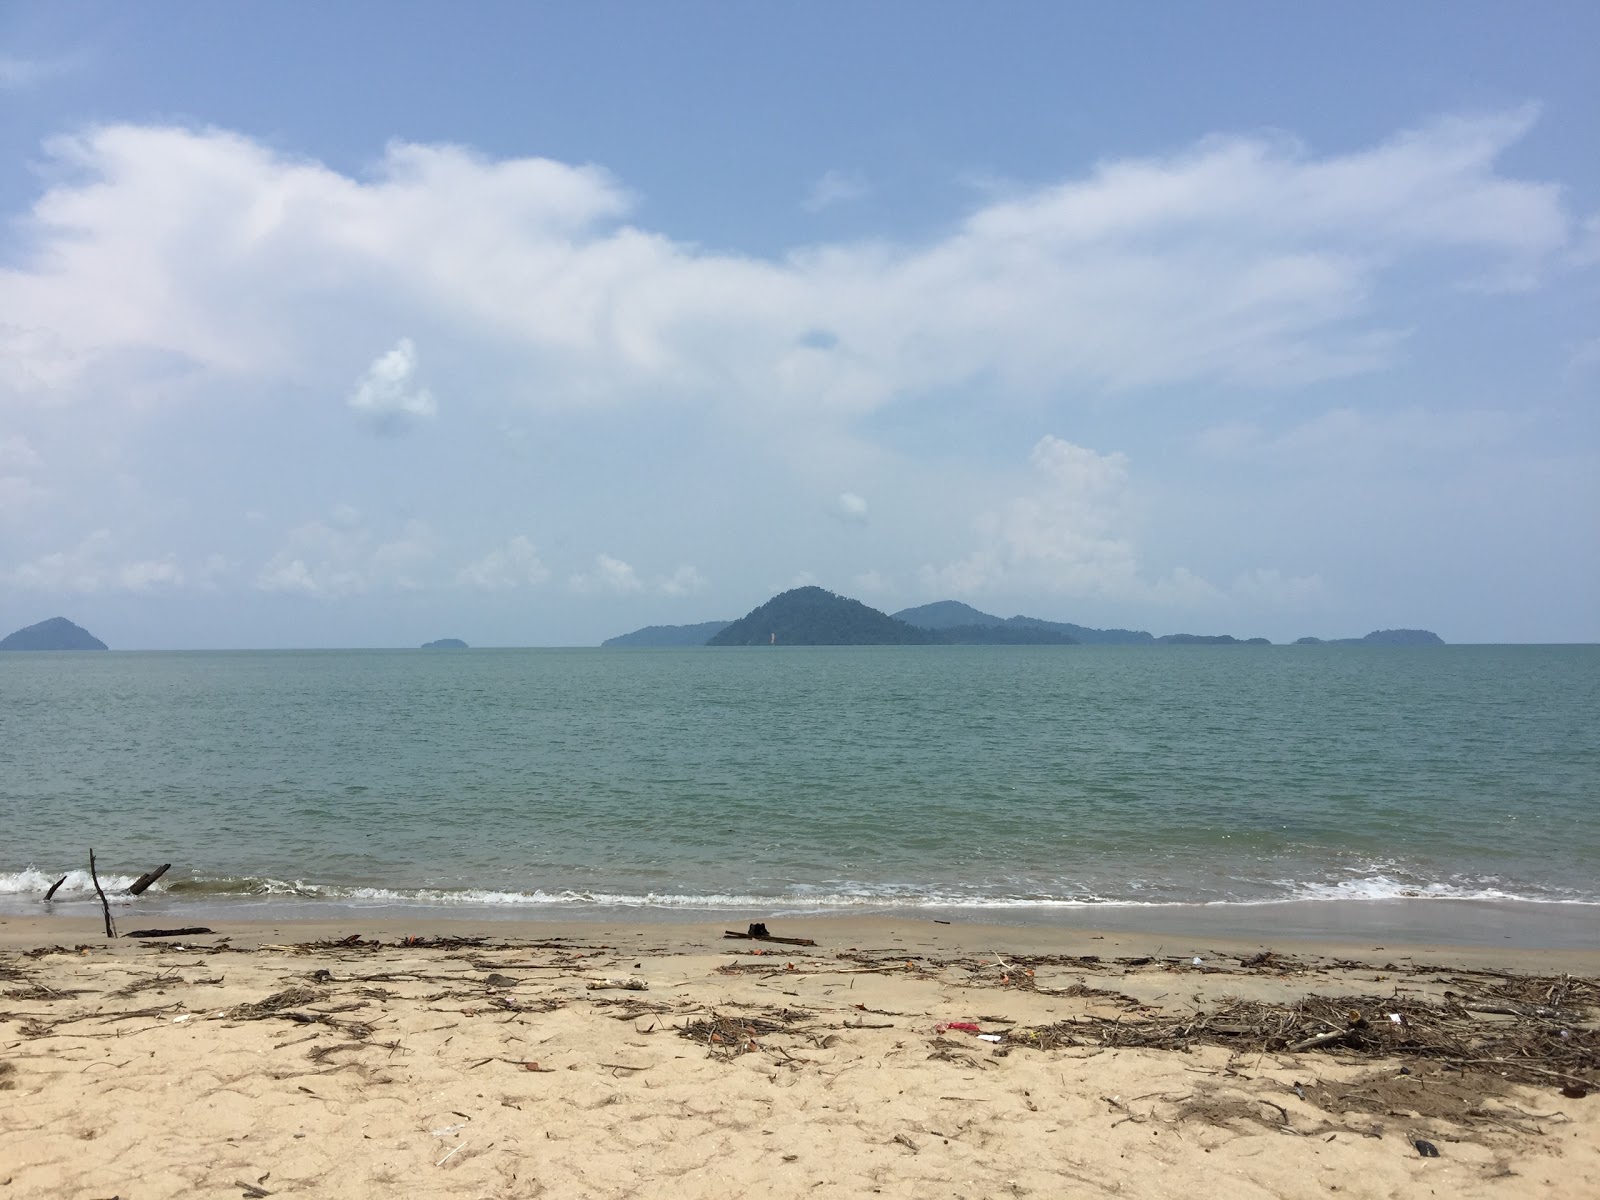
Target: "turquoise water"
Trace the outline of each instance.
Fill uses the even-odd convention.
[[[1050,910],[1072,905],[1246,902],[1416,895],[1600,902],[1600,647],[886,647],[734,650],[573,650],[172,653],[0,655],[0,907],[33,909],[49,881],[72,872],[57,899],[83,904],[87,847],[118,883],[165,860],[176,866],[144,903],[167,908],[222,904],[542,907]]]

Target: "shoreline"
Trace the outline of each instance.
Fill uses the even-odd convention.
[[[275,897],[214,901],[149,893],[140,899],[111,896],[113,920],[151,924],[220,923],[231,925],[330,926],[392,929],[443,926],[491,930],[496,937],[512,936],[511,930],[612,927],[671,928],[727,922],[732,929],[754,920],[821,926],[862,922],[1004,931],[1003,938],[1030,932],[1045,938],[1092,934],[1206,939],[1253,944],[1265,940],[1327,945],[1378,942],[1470,949],[1600,951],[1600,905],[1572,902],[1438,898],[1327,899],[1237,903],[1138,905],[1097,904],[1031,908],[908,907],[895,909],[815,910],[792,906],[725,908],[683,906],[414,904],[373,901],[324,901]],[[99,902],[77,898],[45,904],[27,900],[0,906],[0,932],[20,922],[85,922],[100,927]]]
[[[1421,926],[1357,927],[1308,937],[1287,926],[1242,929],[1223,922],[1201,921],[1182,927],[1130,923],[1069,924],[946,920],[923,915],[679,914],[681,920],[637,921],[599,913],[580,918],[484,919],[458,914],[371,911],[312,917],[207,915],[202,921],[212,934],[176,941],[203,945],[219,941],[247,950],[270,944],[329,942],[353,935],[399,946],[408,938],[480,940],[495,944],[601,940],[611,945],[646,947],[665,953],[718,953],[741,943],[723,936],[761,918],[776,935],[814,939],[819,947],[852,948],[868,943],[947,954],[986,954],[1208,957],[1221,953],[1242,957],[1268,950],[1305,959],[1380,964],[1400,960],[1522,972],[1600,976],[1600,946],[1592,936],[1563,945],[1481,940],[1469,943],[1416,936]],[[22,951],[58,944],[105,949],[158,944],[125,936],[138,928],[191,926],[199,913],[114,911],[118,938],[106,940],[101,915],[0,915],[0,950]]]

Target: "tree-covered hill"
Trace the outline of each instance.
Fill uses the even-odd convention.
[[[901,621],[850,598],[842,597],[814,585],[783,592],[712,636],[706,644],[713,647],[773,645],[913,645],[934,644],[938,640],[934,634]]]
[[[106,644],[70,620],[58,616],[18,630],[0,640],[0,650],[17,651],[108,650]]]

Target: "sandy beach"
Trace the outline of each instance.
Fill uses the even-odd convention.
[[[1600,1195],[1600,1098],[1586,1093],[1597,1078],[1600,951],[1274,942],[1204,935],[832,918],[770,922],[772,935],[815,939],[814,947],[723,937],[734,924],[209,921],[211,935],[106,941],[98,919],[9,917],[0,927],[0,1197],[339,1196],[750,1196],[1524,1197]]]

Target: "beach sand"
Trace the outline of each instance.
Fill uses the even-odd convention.
[[[210,921],[214,935],[107,942],[97,919],[10,917],[0,921],[0,1197],[19,1197],[742,1197],[746,1196],[1515,1197],[1600,1195],[1600,1095],[1577,1095],[1594,1073],[1600,951],[1272,942],[1224,937],[839,918],[770,921],[773,934],[816,938],[814,948],[723,938],[736,925],[376,921],[356,917],[329,923]],[[1473,1058],[1506,1057],[1508,1040],[1560,1036],[1567,1058],[1521,1056],[1509,1079],[1492,1062],[1449,1068],[1446,1042]],[[1326,1030],[1342,1039],[1295,1054],[1284,1043]]]

